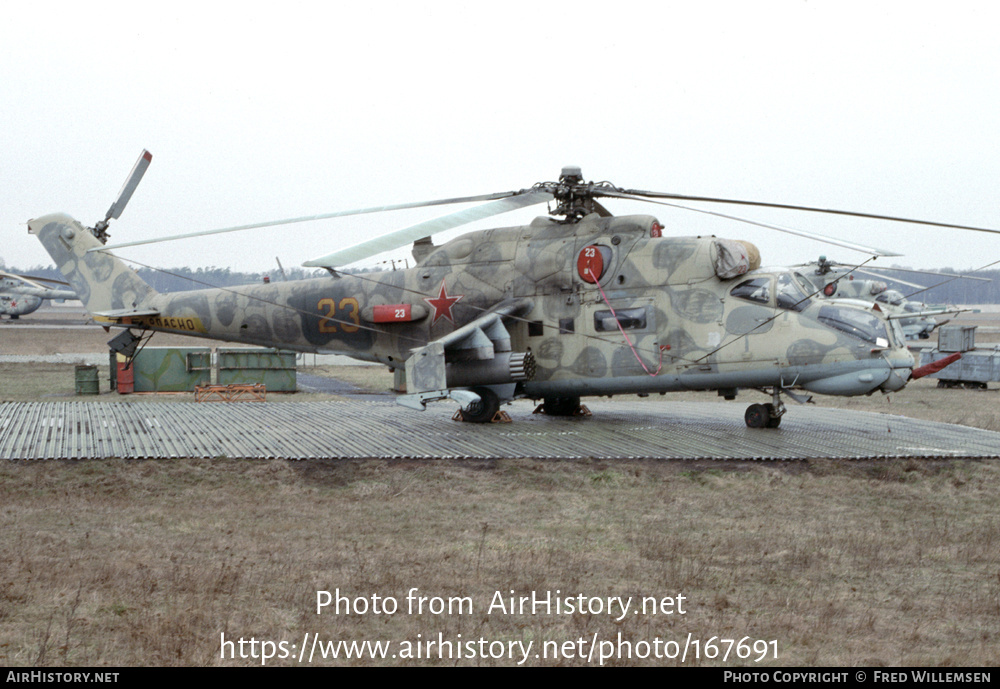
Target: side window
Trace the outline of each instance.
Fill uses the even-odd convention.
[[[836,329],[880,346],[888,342],[885,324],[873,315],[862,310],[853,308],[843,308],[825,305],[819,311],[818,320],[822,323]]]
[[[758,277],[752,279],[743,281],[731,289],[730,294],[731,296],[759,303],[766,304],[770,302],[770,277]]]
[[[777,303],[778,307],[797,311],[801,311],[808,307],[811,302],[790,274],[784,273],[778,276],[776,295]]]
[[[596,332],[608,332],[617,331],[620,325],[623,330],[641,330],[647,328],[647,315],[645,307],[627,309],[616,309],[614,314],[609,310],[596,311],[594,315],[594,327]]]

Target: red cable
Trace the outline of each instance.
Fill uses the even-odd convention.
[[[655,377],[662,369],[662,348],[659,349],[659,364],[655,372],[651,372],[640,357],[617,318],[616,312],[608,300],[598,280],[596,278],[594,282],[597,286],[604,302],[607,304],[614,318],[619,329],[637,360],[648,375]],[[593,273],[589,265],[585,268],[587,273],[594,277]]]

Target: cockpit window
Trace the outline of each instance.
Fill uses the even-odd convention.
[[[759,303],[767,304],[770,300],[770,277],[759,277],[744,281],[732,288],[730,292],[731,296]]]
[[[885,324],[874,315],[862,310],[828,305],[824,305],[819,312],[817,319],[826,325],[864,340],[880,346],[879,339],[888,342]]]
[[[817,282],[805,275],[799,272],[795,272],[794,275],[796,279],[800,284],[801,287],[805,289],[810,293],[817,291],[821,287],[823,286],[823,281]]]
[[[896,343],[901,343],[905,341],[905,335],[901,324],[898,319],[889,321],[890,326],[890,330]]]
[[[776,294],[778,307],[797,311],[801,311],[807,308],[810,304],[810,300],[799,284],[793,279],[791,273],[783,273],[778,276]]]

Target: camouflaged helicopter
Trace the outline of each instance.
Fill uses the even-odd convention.
[[[520,397],[543,401],[537,411],[557,417],[581,414],[581,397],[712,389],[728,399],[749,387],[771,395],[770,403],[749,405],[744,418],[750,428],[778,427],[785,410],[781,394],[805,402],[800,392],[856,396],[905,387],[915,364],[898,326],[872,308],[817,300],[790,270],[760,271],[758,250],[750,243],[709,237],[671,237],[655,217],[646,215],[613,217],[598,198],[634,199],[671,206],[681,200],[768,206],[900,220],[867,214],[633,190],[584,181],[579,168],[564,168],[558,182],[541,183],[518,191],[354,210],[165,238],[171,239],[332,217],[465,202],[484,202],[305,263],[328,269],[328,276],[292,282],[159,294],[109,250],[146,242],[107,244],[107,222],[120,214],[150,159],[145,152],[103,221],[90,228],[63,214],[49,215],[29,221],[29,232],[37,236],[97,322],[126,329],[114,342],[127,348],[154,330],[306,352],[343,354],[405,371],[406,391],[396,401],[419,411],[430,401],[449,398],[459,403],[462,420],[481,423],[494,420],[501,404]],[[554,201],[557,207],[528,225],[471,232],[438,246],[430,239],[435,233],[514,209]],[[342,266],[412,242],[415,268],[354,276],[341,271]],[[859,247],[836,240],[823,239],[839,246]]]
[[[35,312],[42,304],[44,300],[51,299],[61,300],[78,298],[74,291],[45,286],[40,282],[47,282],[55,284],[66,285],[64,282],[41,277],[19,275],[0,270],[0,316],[6,315],[12,320],[17,320],[21,316]]]
[[[971,310],[945,305],[929,304],[909,298],[952,280],[960,279],[990,282],[990,279],[976,276],[898,268],[865,267],[831,261],[825,256],[820,256],[818,261],[795,267],[796,273],[818,297],[841,301],[848,299],[858,299],[870,302],[874,301],[890,320],[898,320],[906,340],[929,339],[935,329],[948,323],[950,319],[936,320],[942,315],[962,313]],[[904,280],[895,275],[890,276],[885,273],[911,273],[949,279],[929,287]],[[890,289],[887,281],[916,289],[905,296],[899,289]],[[880,279],[855,278],[855,274],[873,277]]]

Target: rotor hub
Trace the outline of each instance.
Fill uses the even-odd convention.
[[[551,194],[557,202],[555,210],[550,210],[550,214],[556,216],[563,216],[563,222],[570,223],[577,222],[583,217],[596,211],[595,199],[603,194],[598,193],[604,190],[620,191],[617,187],[608,182],[589,182],[583,179],[581,167],[576,166],[566,166],[562,168],[558,182],[544,182],[534,185],[533,189],[542,190]]]

